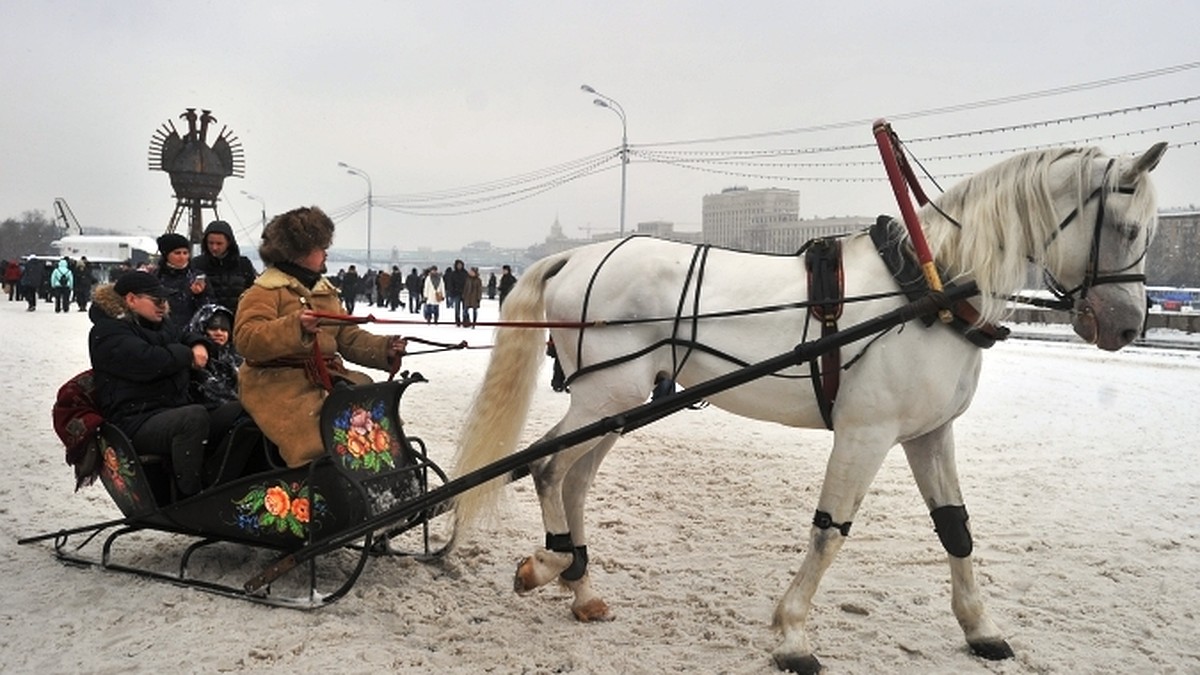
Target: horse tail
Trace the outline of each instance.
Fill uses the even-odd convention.
[[[517,327],[500,327],[497,331],[491,357],[482,383],[468,411],[467,418],[458,443],[453,472],[457,478],[514,453],[530,407],[545,348],[545,330]],[[542,321],[545,316],[545,283],[569,260],[570,252],[542,259],[529,268],[506,297],[501,312],[501,321]],[[491,512],[503,491],[506,479],[501,476],[458,495],[454,502],[454,542],[459,541],[482,514]]]

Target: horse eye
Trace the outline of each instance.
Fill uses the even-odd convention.
[[[1141,227],[1137,225],[1129,225],[1122,228],[1124,229],[1128,240],[1132,242],[1137,240],[1140,234]]]

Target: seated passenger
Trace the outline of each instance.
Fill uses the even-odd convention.
[[[201,369],[193,369],[190,390],[191,400],[204,406],[210,413],[209,463],[206,467],[205,482],[210,485],[216,482],[238,477],[248,469],[255,470],[262,467],[243,452],[234,452],[225,456],[213,456],[214,452],[230,451],[225,442],[230,431],[248,417],[238,397],[238,369],[244,359],[234,349],[231,339],[233,312],[221,305],[208,304],[201,307],[193,317],[187,332],[207,336],[209,351],[208,365]]]
[[[368,375],[346,369],[342,359],[368,367],[385,370],[398,366],[407,344],[402,337],[375,335],[354,325],[321,325],[316,313],[345,314],[336,289],[325,277],[326,250],[331,244],[335,225],[319,208],[299,208],[275,217],[265,228],[258,254],[267,268],[240,298],[233,331],[236,348],[246,359],[239,372],[241,401],[264,434],[278,446],[280,455],[290,467],[302,466],[324,453],[319,426],[319,415],[330,385],[339,380],[359,385],[372,382]],[[323,359],[318,363],[314,360],[313,341],[317,341]],[[322,373],[327,373],[333,382],[323,382]]]
[[[192,371],[192,399],[212,410],[224,404],[238,401],[238,369],[244,360],[237,352],[231,340],[233,312],[222,305],[207,304],[197,311],[188,327],[188,333],[205,335],[212,344],[207,365],[202,369]]]
[[[188,392],[191,369],[204,367],[208,359],[208,349],[202,337],[195,335],[184,337],[180,328],[168,316],[167,292],[155,276],[144,272],[131,272],[95,290],[89,316],[93,324],[89,334],[89,353],[94,374],[96,400],[105,419],[126,433],[139,455],[169,455],[179,495],[188,496],[201,491],[210,416],[203,406],[191,403]]]

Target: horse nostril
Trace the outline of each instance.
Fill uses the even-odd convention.
[[[1131,343],[1140,335],[1140,331],[1132,329],[1126,329],[1121,334],[1122,339],[1125,344]]]

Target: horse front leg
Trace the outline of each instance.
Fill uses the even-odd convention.
[[[1014,655],[999,628],[988,615],[974,574],[972,559],[973,542],[959,484],[955,460],[952,424],[948,423],[934,431],[902,444],[915,480],[930,511],[940,540],[948,555],[952,585],[951,607],[965,635],[966,641],[976,655],[989,660],[1007,659]]]
[[[776,608],[773,621],[774,627],[781,632],[782,640],[772,654],[779,669],[808,674],[820,672],[821,666],[810,645],[805,626],[814,595],[824,574],[834,560],[849,533],[851,522],[894,440],[881,436],[878,430],[861,429],[856,432],[837,431],[810,534],[809,546],[801,566]]]

